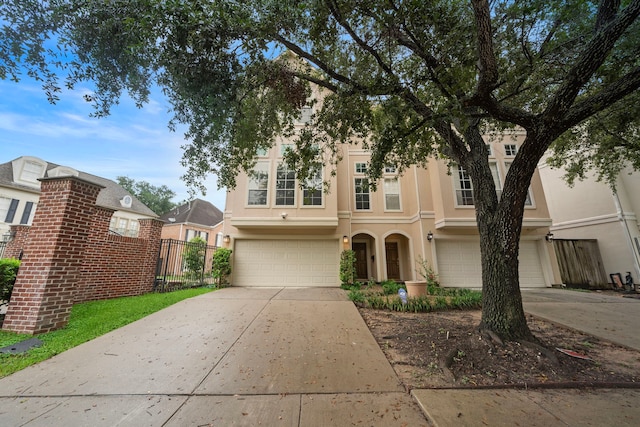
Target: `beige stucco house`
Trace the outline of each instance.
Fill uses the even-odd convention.
[[[443,286],[478,288],[482,286],[479,242],[470,180],[465,171],[455,168],[449,172],[444,162],[431,158],[427,168],[411,167],[400,176],[394,167],[387,167],[375,193],[366,187],[364,179],[370,153],[357,144],[342,146],[342,158],[333,177],[329,167],[319,170],[315,182],[310,182],[307,189],[301,189],[294,173],[286,169],[282,162],[282,155],[291,142],[280,138],[269,151],[260,153],[252,175],[242,174],[237,178],[237,187],[227,195],[223,232],[229,248],[233,249],[232,284],[238,286],[339,286],[339,260],[342,249],[354,249],[357,259],[357,275],[359,280],[409,280],[417,278],[416,261],[422,258],[428,261],[439,276]],[[532,178],[524,220],[520,249],[520,278],[522,287],[547,287],[561,282],[552,244],[545,238],[552,223],[538,172]],[[516,133],[501,140],[486,140],[490,147],[490,159],[498,190],[525,134]],[[330,183],[329,194],[314,189],[323,179]]]
[[[58,165],[33,156],[23,156],[0,165],[0,241],[8,239],[11,225],[31,225],[37,206],[40,195],[40,178],[63,176],[76,176],[104,187],[100,192],[97,199],[97,205],[115,210],[111,218],[110,231],[124,236],[137,237],[139,229],[138,219],[157,218],[156,214],[114,181],[86,173],[67,166]]]
[[[640,273],[640,174],[628,167],[621,172],[616,181],[616,193],[607,184],[597,181],[592,174],[582,181],[576,181],[574,187],[569,187],[563,179],[564,170],[550,168],[544,160],[538,166],[550,212],[553,219],[552,231],[555,239],[588,240],[596,240],[602,259],[606,275],[620,272],[623,278],[630,271],[635,283],[639,283]]]

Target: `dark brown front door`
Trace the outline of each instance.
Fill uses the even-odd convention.
[[[398,251],[398,246],[397,242],[389,242],[385,243],[387,274],[388,279],[395,279],[400,280],[399,256]]]
[[[366,250],[366,243],[356,243],[354,242],[352,247],[355,253],[356,261],[356,279],[368,279],[367,259]]]

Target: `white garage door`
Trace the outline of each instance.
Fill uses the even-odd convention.
[[[330,287],[339,286],[339,240],[268,240],[236,240],[233,255],[232,285],[237,286],[291,286]]]
[[[463,287],[478,288],[482,287],[480,251],[478,242],[440,240],[436,242],[438,271],[441,286],[452,287]],[[541,263],[535,241],[521,241],[520,246],[519,265],[520,287],[546,287]]]

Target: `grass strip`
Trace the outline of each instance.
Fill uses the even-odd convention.
[[[42,347],[34,348],[23,354],[0,354],[0,378],[4,377],[32,365],[48,359],[69,349],[135,321],[185,299],[200,295],[212,291],[212,288],[195,288],[166,293],[150,293],[144,295],[80,303],[73,306],[69,322],[65,328],[47,333],[36,335],[43,343]],[[0,331],[0,348],[31,338],[31,335]]]

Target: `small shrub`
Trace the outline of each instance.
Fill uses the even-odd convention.
[[[225,248],[217,248],[213,255],[212,266],[212,274],[214,278],[217,282],[217,287],[219,288],[228,283],[228,277],[231,273],[231,258],[232,250]]]
[[[185,244],[183,258],[186,271],[189,278],[196,279],[201,278],[204,270],[205,263],[206,241],[200,237],[193,237],[186,246]]]
[[[20,264],[19,260],[11,258],[12,259],[0,259],[0,303],[6,304],[10,300],[17,274]]]
[[[356,269],[355,267],[356,259],[355,251],[351,250],[344,250],[341,254],[340,265],[340,269],[339,274],[342,285],[352,286],[355,283]]]
[[[365,296],[363,292],[358,289],[351,289],[348,294],[349,299],[353,302],[356,303],[361,303],[365,302]]]
[[[381,287],[382,285],[383,293],[386,295],[393,295],[397,294],[400,288],[405,288],[403,284],[398,283],[392,280],[387,280],[383,282],[382,281]]]
[[[421,256],[419,256],[418,260],[415,262],[419,265],[417,271],[420,276],[424,278],[427,283],[428,287],[438,287],[440,286],[437,274],[433,270],[427,261]]]

